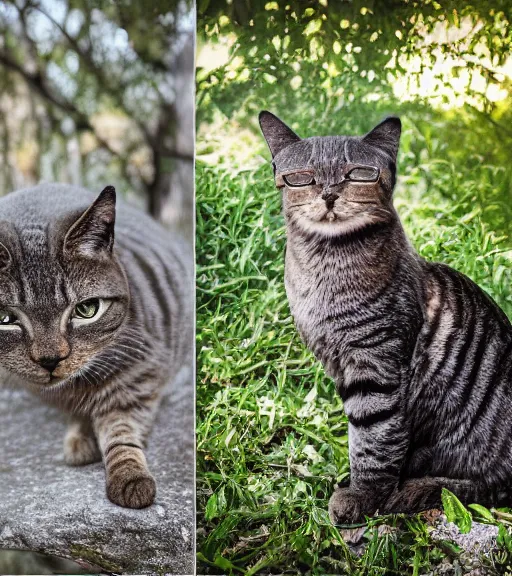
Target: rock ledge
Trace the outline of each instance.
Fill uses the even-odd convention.
[[[155,505],[143,510],[131,510],[112,505],[105,496],[103,465],[99,463],[77,468],[67,467],[63,460],[62,445],[66,419],[56,410],[41,404],[39,400],[22,391],[0,390],[0,444],[2,451],[0,466],[0,548],[28,550],[61,556],[106,572],[137,574],[193,574],[195,552],[194,531],[194,420],[192,375],[188,369],[186,374],[182,371],[162,405],[147,450],[148,464],[157,481],[158,491]]]

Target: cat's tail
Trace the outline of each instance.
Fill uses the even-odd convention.
[[[443,487],[453,493],[464,504],[477,503],[488,507],[493,506],[511,506],[511,490],[490,487],[480,481],[447,478],[443,477],[423,477],[407,479],[389,497],[380,513],[408,513],[442,507],[442,501],[441,496]]]

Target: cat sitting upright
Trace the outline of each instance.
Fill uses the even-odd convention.
[[[66,462],[71,465],[82,465],[104,459],[107,495],[116,504],[132,508],[147,507],[154,501],[156,486],[147,466],[143,448],[165,385],[185,361],[189,362],[192,348],[192,254],[178,238],[174,238],[148,216],[126,205],[120,205],[116,213],[116,195],[113,187],[106,187],[97,199],[84,189],[66,185],[45,184],[10,194],[0,199],[0,379],[11,385],[24,385],[50,403],[55,404],[72,415],[72,422],[65,439],[64,452]]]
[[[337,486],[328,506],[333,523],[352,523],[376,512],[414,512],[440,505],[441,487],[446,487],[463,500],[490,505],[509,504],[512,475],[512,324],[495,302],[467,277],[443,264],[426,262],[410,246],[392,202],[401,125],[398,118],[388,118],[362,138],[345,136],[301,138],[273,114],[263,111],[258,119],[272,155],[276,187],[281,188],[287,233],[285,282],[292,315],[304,341],[332,377],[343,400],[349,424],[350,485]]]

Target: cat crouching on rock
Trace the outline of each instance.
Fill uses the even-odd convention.
[[[86,190],[67,185],[45,184],[10,194],[0,199],[0,376],[6,385],[26,387],[46,401],[71,414],[72,421],[64,441],[65,461],[71,465],[83,465],[103,459],[106,472],[106,492],[112,503],[131,508],[143,508],[154,502],[156,486],[145,459],[144,448],[165,385],[189,359],[192,346],[192,255],[183,243],[169,234],[149,217],[126,205],[119,205],[116,215],[116,195],[113,187],[106,187],[96,199]]]
[[[276,186],[281,189],[287,233],[285,281],[290,308],[300,335],[334,380],[343,401],[349,424],[350,485],[337,487],[328,504],[333,523],[352,523],[376,512],[414,512],[439,506],[442,486],[447,488],[464,501],[488,505],[512,505],[512,418],[512,324],[495,302],[469,278],[443,264],[426,262],[410,246],[392,202],[401,125],[398,118],[388,118],[363,137],[343,136],[301,138],[273,114],[262,111],[259,123],[271,152]]]

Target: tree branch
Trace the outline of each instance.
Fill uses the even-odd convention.
[[[57,99],[48,88],[45,83],[43,74],[39,71],[33,74],[29,72],[4,52],[0,50],[0,64],[3,64],[6,68],[19,74],[24,79],[28,86],[38,93],[41,97],[57,108],[70,115],[74,120],[77,131],[86,130],[93,132],[100,145],[106,149],[113,155],[119,157],[119,154],[112,148],[108,142],[98,135],[96,131],[86,115],[81,112],[73,105],[70,102]]]
[[[119,81],[115,87],[110,85],[110,79],[98,65],[94,61],[90,51],[84,51],[73,37],[49,14],[38,4],[35,4],[30,7],[36,10],[47,18],[59,31],[64,37],[68,43],[88,69],[96,77],[103,89],[116,103],[137,125],[141,131],[148,145],[152,146],[152,136],[145,125],[135,118],[132,111],[128,110],[123,99],[122,94],[128,85]]]

